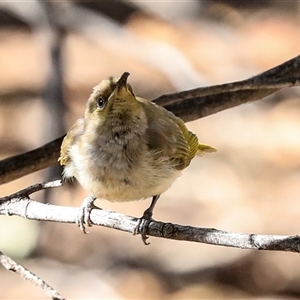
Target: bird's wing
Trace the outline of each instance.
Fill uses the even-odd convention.
[[[204,155],[205,153],[209,153],[216,152],[216,148],[213,147],[205,144],[199,144],[197,136],[193,133],[187,129],[183,120],[177,117],[172,113],[170,113],[170,118],[178,125],[182,132],[190,147],[189,158],[190,160],[194,158],[195,155]]]
[[[141,102],[145,110],[148,122],[148,128],[146,133],[148,146],[157,156],[164,156],[169,158],[172,163],[173,161],[175,169],[181,170],[187,167],[192,159],[196,154],[198,150],[198,137],[187,129],[183,121],[172,113],[163,108],[145,100],[146,101]]]
[[[58,160],[59,161],[61,165],[66,165],[69,161],[70,160],[69,151],[70,145],[73,145],[79,137],[83,134],[84,130],[84,120],[81,118],[76,121],[68,132],[66,136],[63,140],[60,151],[60,156]]]

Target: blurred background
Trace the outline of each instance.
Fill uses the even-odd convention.
[[[217,0],[211,1],[45,1],[0,2],[0,159],[36,148],[64,134],[77,118],[83,115],[86,101],[94,86],[109,76],[120,76],[125,70],[131,73],[129,80],[138,96],[153,99],[163,94],[204,86],[224,83],[249,78],[300,54],[300,1],[254,1]],[[94,298],[119,299],[300,299],[300,254],[235,249],[192,243],[150,238],[151,245],[145,247],[139,237],[107,228],[93,227],[88,235],[83,235],[75,225],[30,221],[15,217],[0,216],[0,250],[14,258],[43,279],[68,299],[90,299]],[[188,128],[196,133],[200,141],[218,148],[217,153],[194,159],[191,165],[161,198],[155,210],[154,218],[161,221],[247,233],[292,235],[300,233],[300,88],[293,88],[281,91],[261,101],[225,111],[187,124]],[[0,268],[0,299],[45,299],[44,294],[11,272]],[[79,206],[87,194],[75,181],[58,189],[32,195],[33,199],[58,205]],[[60,177],[61,169],[57,166],[0,186],[0,196],[4,196],[38,182]],[[97,206],[138,217],[150,204],[150,200],[121,204],[97,200]]]

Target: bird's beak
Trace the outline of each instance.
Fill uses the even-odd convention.
[[[117,83],[117,94],[119,94],[119,95],[124,93],[128,94],[127,83],[127,79],[130,74],[131,73],[125,72],[124,72],[119,79]]]
[[[130,74],[129,72],[124,72],[119,79],[117,83],[117,87],[121,88],[125,86],[126,88],[127,83],[127,79]]]

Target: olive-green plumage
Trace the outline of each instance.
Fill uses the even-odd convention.
[[[64,174],[66,178],[75,177],[87,191],[95,197],[103,198],[112,201],[131,201],[158,195],[166,191],[180,174],[182,170],[188,166],[195,155],[216,151],[212,147],[198,143],[197,136],[188,130],[183,121],[172,113],[148,100],[135,96],[131,87],[127,82],[128,73],[124,73],[117,82],[113,77],[103,81],[96,87],[88,100],[84,117],[76,122],[70,130],[62,143],[61,149],[60,164],[65,165]]]

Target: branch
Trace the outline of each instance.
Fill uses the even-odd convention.
[[[149,225],[147,235],[157,237],[176,240],[187,241],[245,249],[268,250],[295,252],[300,253],[300,236],[261,235],[229,232],[210,228],[200,228],[156,221],[152,221]],[[76,223],[76,218],[79,211],[79,208],[66,207],[40,203],[28,198],[28,194],[41,189],[61,186],[61,180],[56,181],[34,185],[12,195],[0,199],[0,215],[17,215],[31,220],[52,221],[66,223]],[[139,222],[139,218],[129,216],[110,211],[99,209],[93,209],[91,212],[91,222],[95,225],[102,226],[119,230],[126,232],[133,233]]]
[[[249,79],[231,83],[202,88],[165,95],[153,100],[153,101],[171,111],[186,122],[207,116],[220,111],[263,98],[283,88],[291,87],[300,85],[300,55],[276,67]],[[63,137],[61,137],[35,150],[0,161],[0,184],[5,183],[50,166],[56,164],[59,156],[59,150]]]
[[[12,271],[16,273],[26,280],[27,280],[32,283],[36,286],[40,288],[47,296],[55,300],[64,300],[64,298],[55,290],[45,282],[37,276],[24,267],[13,260],[9,257],[5,255],[0,251],[0,264],[1,264],[8,270]]]
[[[199,88],[172,94],[163,95],[152,101],[172,111],[176,115],[180,117],[186,122],[195,120],[242,104],[261,99],[283,88],[291,87],[300,85],[300,55],[278,66],[256,76],[242,81],[208,87]]]
[[[63,136],[55,140],[31,151],[5,159],[0,161],[0,184],[6,183],[32,173],[43,169],[56,164],[59,156],[60,146],[64,137]]]

